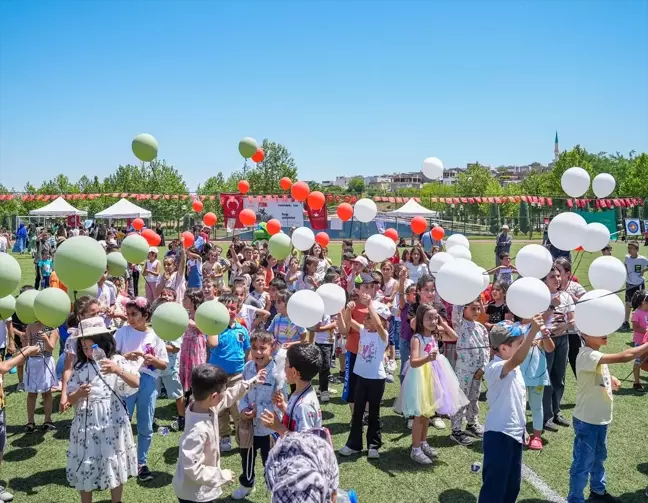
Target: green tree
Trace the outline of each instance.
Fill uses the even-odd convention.
[[[500,229],[500,210],[499,205],[495,203],[496,204],[490,204],[490,211],[489,222],[490,232],[494,234],[498,233]]]
[[[457,176],[456,191],[458,195],[468,197],[497,196],[501,194],[502,189],[488,167],[483,166],[478,163],[469,164],[469,168]],[[489,204],[468,204],[466,208],[467,213],[474,218],[480,216],[485,217],[489,210]],[[499,217],[499,208],[498,210],[498,219]]]
[[[520,231],[524,234],[528,233],[530,230],[529,214],[528,203],[522,201],[519,206],[519,227]]]
[[[264,152],[264,160],[249,169],[245,175],[240,171],[234,172],[228,181],[230,184],[236,177],[236,183],[243,178],[247,179],[250,184],[251,192],[257,194],[274,194],[281,190],[279,184],[280,178],[287,177],[296,182],[298,178],[298,172],[296,163],[291,154],[284,145],[264,139],[261,146]]]
[[[357,177],[349,181],[347,188],[349,192],[356,194],[360,194],[365,191],[365,186],[364,179],[359,177]]]

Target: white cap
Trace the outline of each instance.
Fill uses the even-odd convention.
[[[149,253],[155,253],[156,255],[160,252],[158,252],[158,248],[154,246],[150,246],[152,247],[149,247]]]
[[[502,226],[502,230],[510,230],[508,224],[507,226],[506,224]]]

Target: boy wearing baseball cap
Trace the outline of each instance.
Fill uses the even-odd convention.
[[[486,418],[483,446],[484,457],[483,468],[483,484],[480,492],[479,503],[515,503],[520,489],[522,466],[522,455],[526,423],[526,390],[524,378],[519,366],[524,360],[543,322],[541,315],[535,315],[530,328],[507,322],[500,322],[492,328],[490,334],[490,344],[496,356],[486,365],[485,378],[488,386],[487,397],[489,408]],[[528,330],[525,337],[524,330]]]

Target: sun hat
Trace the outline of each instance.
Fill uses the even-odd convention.
[[[157,255],[159,254],[158,249],[158,248],[154,246],[150,246],[152,247],[149,247],[148,253],[155,253]]]
[[[97,316],[83,320],[82,320],[77,328],[71,328],[69,338],[74,339],[85,337],[91,337],[96,335],[111,334],[115,331],[115,328],[106,328],[105,321],[101,316]]]

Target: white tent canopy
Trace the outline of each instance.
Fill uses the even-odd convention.
[[[417,202],[412,198],[405,203],[402,207],[392,211],[385,213],[386,216],[399,217],[410,217],[421,216],[427,218],[435,218],[439,215],[437,212],[427,209]]]
[[[152,215],[150,211],[142,208],[123,198],[122,199],[108,208],[94,215],[96,219],[112,219],[135,218],[151,218]]]
[[[62,197],[58,197],[57,199],[43,207],[38,209],[32,210],[29,212],[30,216],[51,217],[62,217],[74,215],[82,216],[86,216],[87,212],[75,208],[64,199]]]

